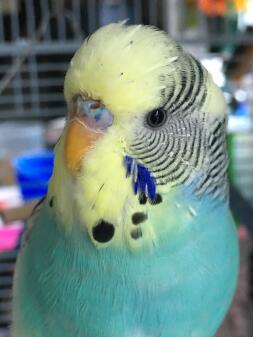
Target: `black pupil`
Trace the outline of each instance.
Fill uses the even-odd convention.
[[[162,125],[165,121],[166,117],[166,113],[165,112],[162,108],[159,108],[152,111],[148,114],[148,124],[153,127],[157,127]]]

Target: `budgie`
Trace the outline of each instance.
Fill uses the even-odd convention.
[[[72,59],[65,78],[64,90],[68,111],[65,129],[55,148],[54,170],[46,197],[34,211],[24,237],[16,268],[14,285],[12,337],[213,337],[228,310],[235,290],[238,267],[238,247],[236,229],[230,212],[228,198],[226,138],[226,105],[223,95],[203,66],[164,32],[154,27],[121,23],[113,23],[99,29],[85,40]]]

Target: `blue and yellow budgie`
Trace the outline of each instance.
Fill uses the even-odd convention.
[[[55,149],[55,165],[47,196],[34,212],[17,262],[14,290],[12,337],[213,337],[229,306],[235,289],[238,265],[238,248],[236,231],[228,204],[227,161],[225,133],[226,129],[226,105],[222,94],[201,64],[164,33],[153,27],[138,25],[133,26],[117,23],[101,28],[87,39],[73,57],[65,79],[65,95],[69,111],[65,129]]]

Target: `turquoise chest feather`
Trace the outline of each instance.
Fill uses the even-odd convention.
[[[176,203],[163,201],[167,210],[167,216],[158,211],[150,214],[151,220],[166,228],[168,222],[179,225],[183,230],[177,233],[161,232],[158,241],[152,249],[143,247],[133,252],[126,248],[109,247],[97,250],[92,243],[87,233],[76,224],[71,233],[66,234],[55,217],[54,208],[45,204],[38,215],[33,228],[19,258],[16,274],[16,285],[14,291],[14,307],[15,323],[13,327],[13,337],[191,337],[212,337],[223,318],[232,298],[235,287],[238,264],[238,251],[235,227],[226,203],[215,203],[207,196],[202,201],[195,199],[189,204],[188,196],[178,190],[175,196]],[[187,218],[179,215],[185,209],[189,210],[190,206],[198,212]]]

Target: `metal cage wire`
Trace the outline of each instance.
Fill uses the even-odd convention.
[[[71,57],[84,38],[101,26],[109,22],[123,20],[128,18],[130,23],[141,23],[155,25],[167,31],[174,38],[195,54],[199,56],[205,56],[214,44],[217,50],[221,46],[239,43],[246,45],[253,42],[253,35],[236,33],[231,28],[231,17],[222,22],[222,33],[216,29],[221,23],[217,22],[217,27],[201,13],[197,13],[198,24],[193,30],[186,27],[186,8],[184,0],[0,0],[0,121],[23,119],[47,120],[59,116],[65,116],[66,108],[63,96],[63,80]],[[252,150],[253,140],[252,132],[236,135],[234,139],[235,153],[235,162],[234,166],[236,182],[245,196],[253,202],[253,180],[252,176],[253,158]],[[3,254],[0,258],[0,329],[7,326],[10,322],[10,308],[12,276],[16,252]],[[252,95],[249,89],[249,99],[252,105]]]
[[[128,18],[130,22],[152,24],[164,28],[165,17],[163,13],[166,1],[149,0],[144,2],[137,0],[126,1],[116,0],[97,1],[91,0],[50,0],[8,0],[0,8],[0,120],[33,118],[39,119],[65,115],[65,105],[63,97],[63,80],[69,61],[75,50],[79,47],[82,40],[100,26],[112,21],[122,20]]]
[[[189,8],[185,5],[189,0],[3,0],[0,3],[0,121],[11,120],[25,120],[29,119],[44,120],[66,115],[66,107],[63,95],[63,81],[70,59],[74,52],[80,45],[83,39],[99,27],[109,22],[128,19],[130,23],[141,23],[155,25],[163,29],[198,57],[205,57],[210,52],[220,55],[219,47],[228,46],[228,49],[240,43],[242,46],[253,45],[253,35],[234,31],[233,16],[229,16],[222,20],[208,18],[199,11],[195,12],[197,23],[193,29],[187,22]],[[235,171],[238,183],[245,192],[245,195],[253,200],[253,182],[249,168],[253,163],[253,158],[250,151],[237,151],[235,161]],[[253,141],[252,132],[235,136],[235,146],[250,149]],[[248,86],[249,101],[251,107],[253,97],[251,87]],[[235,59],[244,61],[245,55],[238,54]]]
[[[74,52],[80,45],[82,40],[99,27],[110,22],[128,19],[130,23],[141,23],[155,25],[169,32],[171,36],[186,46],[189,50],[198,55],[206,53],[207,46],[211,44],[221,45],[225,43],[240,41],[253,41],[252,36],[243,36],[231,31],[229,19],[224,21],[222,33],[215,28],[201,12],[197,12],[198,25],[193,29],[186,27],[186,19],[187,9],[185,0],[5,0],[0,2],[0,120],[21,119],[47,119],[65,114],[65,105],[62,92],[63,80],[70,59]]]

